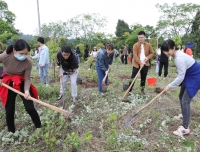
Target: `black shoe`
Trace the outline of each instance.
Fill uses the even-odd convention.
[[[141,90],[142,95],[146,95],[145,94],[144,90]]]
[[[58,95],[60,96],[55,100],[57,101],[61,100],[63,96],[62,95]]]

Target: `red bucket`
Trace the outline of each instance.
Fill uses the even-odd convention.
[[[147,78],[148,87],[149,86],[154,86],[156,83],[156,78],[152,77],[151,78]]]

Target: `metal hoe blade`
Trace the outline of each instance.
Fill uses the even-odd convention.
[[[130,126],[130,121],[138,114],[135,114],[129,117],[124,121],[124,125],[128,128],[133,129],[131,125]]]

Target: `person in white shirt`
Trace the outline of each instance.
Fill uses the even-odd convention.
[[[97,56],[97,48],[98,47],[94,46],[92,52],[90,54],[91,58],[92,56],[95,63]],[[87,70],[90,70],[93,64],[94,63],[91,63],[89,69]]]
[[[134,44],[133,49],[133,61],[132,66],[133,66],[131,78],[135,78],[136,75],[141,67],[142,67],[141,72],[140,70],[141,80],[140,87],[141,85],[141,92],[144,96],[145,92],[144,91],[146,80],[147,75],[150,64],[149,62],[152,57],[153,57],[154,53],[153,49],[150,43],[145,42],[146,35],[144,31],[140,31],[138,34],[138,42]],[[132,91],[132,87],[129,91],[130,92]],[[129,82],[129,86],[131,83],[132,82]]]
[[[178,45],[178,51],[184,52],[184,48],[183,50],[182,45]]]
[[[157,49],[156,52],[156,72],[158,75],[159,71],[160,60],[161,52],[161,44],[159,44]]]

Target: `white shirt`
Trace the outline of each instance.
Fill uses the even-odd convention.
[[[144,48],[144,44],[141,44],[141,51],[140,56],[140,60],[142,63],[146,63],[144,62],[146,57],[145,54]]]
[[[184,80],[187,69],[189,69],[195,62],[195,60],[190,56],[180,51],[176,51],[174,59],[175,64],[177,68],[178,74],[178,75],[175,80],[168,85],[170,89],[171,88],[174,88],[179,86],[183,81]]]
[[[97,51],[92,51],[90,55],[90,56],[97,57]]]
[[[157,49],[157,55],[161,56],[159,55],[161,55],[161,50],[159,49]]]

